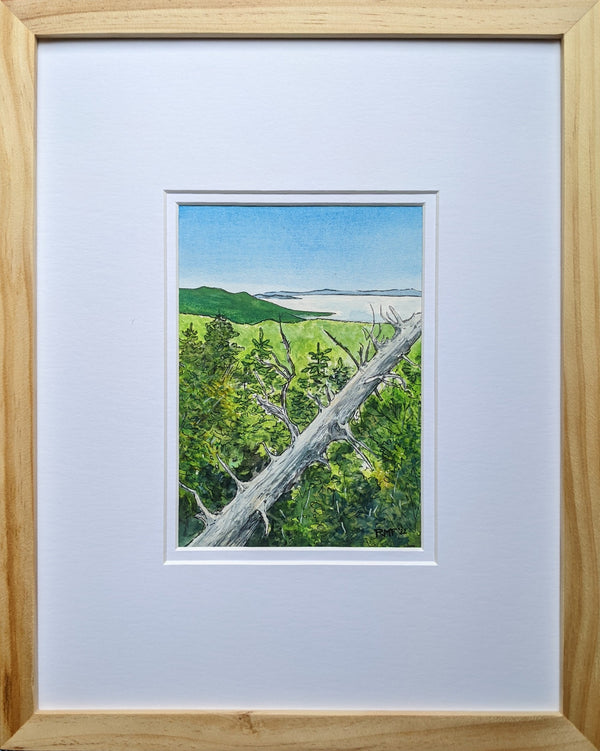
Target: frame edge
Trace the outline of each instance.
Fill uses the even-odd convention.
[[[597,697],[600,693],[599,610],[600,509],[594,496],[600,486],[598,418],[600,410],[598,361],[600,306],[598,300],[598,245],[600,218],[594,198],[600,184],[600,116],[597,92],[600,86],[600,3],[587,1],[574,4],[575,22],[538,26],[535,36],[564,35],[564,113],[565,161],[563,301],[563,404],[564,520],[563,577],[564,659],[563,698],[565,715],[508,716],[447,715],[426,714],[422,716],[390,715],[382,732],[378,713],[368,738],[383,738],[381,749],[405,749],[409,733],[422,744],[424,730],[441,734],[433,747],[507,751],[544,740],[544,749],[592,749],[577,727],[598,746],[600,735]],[[82,740],[81,750],[104,748],[109,741],[114,749],[161,749],[167,746],[144,735],[152,718],[162,723],[171,748],[181,747],[180,717],[184,717],[188,732],[229,727],[231,745],[246,740],[248,749],[264,747],[265,735],[255,731],[256,723],[277,713],[238,712],[233,726],[225,713],[154,713],[147,715],[125,713],[32,713],[34,705],[35,558],[34,493],[34,338],[34,170],[35,34],[36,25],[19,11],[33,4],[25,0],[0,2],[0,101],[3,110],[0,153],[3,182],[0,197],[0,283],[2,287],[2,338],[4,415],[0,437],[2,444],[2,504],[0,508],[0,554],[4,562],[0,582],[0,604],[9,617],[0,621],[0,671],[2,698],[0,741],[15,733],[4,749],[60,749]],[[37,35],[86,36],[178,35],[168,30],[160,31],[160,19],[150,33],[127,28],[123,13],[105,33],[64,14],[54,19],[54,32],[38,30]],[[320,749],[343,738],[322,734],[309,716],[300,714],[278,714],[279,721],[264,720],[271,727],[280,727],[278,738],[283,741],[288,723],[297,736],[289,748]],[[360,713],[337,722],[336,715],[326,715],[322,721],[350,729],[369,717]],[[85,718],[90,718],[87,732],[77,736],[68,726]],[[474,23],[465,36],[502,36],[505,31],[476,31]],[[514,36],[531,36],[524,25],[513,25]],[[350,731],[345,745],[337,748],[350,748],[357,733]],[[335,34],[325,29],[310,35],[297,30],[294,36]],[[510,727],[513,738],[511,747],[501,729]],[[527,721],[538,730],[522,735]],[[218,748],[212,745],[185,745],[191,749]],[[220,735],[221,748],[229,748],[227,736]],[[420,730],[407,729],[416,716]],[[103,736],[87,737],[94,727]],[[385,30],[370,32],[385,38]],[[236,36],[234,29],[220,36]],[[458,35],[451,30],[438,36]],[[228,22],[220,15],[223,29]],[[436,36],[430,23],[429,36]]]
[[[600,208],[597,203],[600,185],[600,3],[597,3],[563,39],[563,280],[562,386],[563,528],[562,548],[563,648],[563,712],[596,746],[600,745],[600,538],[600,507],[598,496],[600,485]]]
[[[0,740],[13,732],[30,717],[34,709],[35,659],[35,498],[34,398],[35,385],[34,352],[35,291],[34,274],[34,198],[35,36],[0,3],[0,109],[2,113],[0,149],[0,172],[2,179],[0,198],[0,283],[2,291],[0,303],[2,379],[3,420],[0,424],[1,455],[0,460],[0,553],[2,560],[0,583],[0,604],[3,614],[0,624],[0,690],[2,694],[0,713]]]
[[[370,0],[354,0],[350,3],[337,0],[303,2],[280,0],[266,3],[261,0],[238,0],[234,3],[221,0],[208,4],[191,0],[147,0],[131,11],[132,3],[127,0],[43,0],[3,0],[13,13],[39,37],[129,36],[212,37],[253,37],[268,36],[291,37],[401,37],[421,36],[438,37],[508,37],[519,36],[560,38],[594,5],[595,0],[510,0],[454,0],[450,2],[424,2],[420,0],[387,0],[383,3],[374,3]]]
[[[129,713],[37,712],[4,747],[8,751],[62,751],[75,748],[79,751],[98,751],[109,748],[113,751],[237,751],[241,749],[288,749],[292,751],[334,751],[341,749],[375,748],[379,751],[413,751],[417,746],[422,751],[522,751],[527,748],[542,748],[546,751],[593,751],[593,746],[568,719],[559,714],[497,714],[427,713],[417,714],[370,712],[366,713],[346,712],[251,712],[157,712]]]

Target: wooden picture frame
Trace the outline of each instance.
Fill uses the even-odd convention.
[[[3,0],[0,5],[0,284],[2,384],[0,546],[1,571],[0,582],[0,741],[3,749],[51,750],[211,749],[276,748],[331,751],[356,748],[483,751],[538,748],[582,751],[600,746],[600,360],[600,4],[598,0],[383,0],[296,2],[292,0],[240,0],[236,2],[193,0]],[[158,37],[304,37],[437,38],[546,38],[562,40],[563,64],[562,471],[563,475],[562,536],[562,712],[550,713],[265,712],[137,712],[119,711],[53,712],[36,710],[35,622],[35,300],[35,140],[36,41],[44,38]]]

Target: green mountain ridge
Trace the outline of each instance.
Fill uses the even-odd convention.
[[[179,312],[183,314],[189,314],[215,317],[221,315],[236,323],[242,323],[253,324],[268,320],[279,321],[283,323],[293,323],[312,318],[333,315],[329,312],[299,312],[253,296],[246,292],[232,293],[220,288],[202,286],[194,289],[186,288],[179,288]]]

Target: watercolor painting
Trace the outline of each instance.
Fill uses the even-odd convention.
[[[179,205],[178,221],[179,289],[179,545],[193,547],[420,547],[421,536],[421,307],[423,239],[423,207],[415,204],[288,205]]]

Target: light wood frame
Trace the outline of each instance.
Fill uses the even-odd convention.
[[[588,750],[600,746],[600,98],[600,0],[234,0],[3,0],[0,6],[0,354],[2,369],[0,423],[0,740],[3,749],[51,751],[57,749],[129,751],[251,749],[295,749],[299,751],[367,749],[428,751]],[[562,461],[563,483],[562,556],[562,713],[520,713],[286,712],[55,712],[35,710],[35,358],[35,240],[34,225],[36,40],[42,38],[146,37],[306,37],[552,38],[563,40],[563,270]]]

